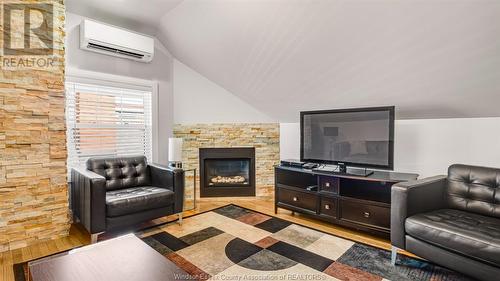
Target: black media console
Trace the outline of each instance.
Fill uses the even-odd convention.
[[[310,215],[332,223],[365,231],[380,236],[388,237],[390,233],[390,214],[391,186],[396,183],[418,179],[418,174],[413,174],[376,171],[366,177],[337,173],[307,170],[302,168],[283,166],[276,166],[275,171],[275,213],[278,207]]]

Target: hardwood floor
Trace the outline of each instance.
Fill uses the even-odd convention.
[[[374,246],[386,249],[390,249],[390,242],[384,239],[319,221],[296,213],[293,216],[291,211],[279,209],[277,215],[274,214],[274,203],[272,200],[255,198],[225,198],[223,199],[201,199],[198,203],[197,210],[183,212],[186,219],[186,217],[232,203],[250,209],[278,217],[311,227],[329,233]],[[14,281],[13,264],[31,260],[85,245],[90,243],[90,236],[81,226],[73,225],[70,230],[69,236],[60,239],[39,243],[28,247],[0,253],[0,280],[5,281]],[[155,220],[154,223],[159,223],[176,220],[177,216],[170,216]]]

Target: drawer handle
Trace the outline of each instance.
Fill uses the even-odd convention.
[[[331,205],[327,204],[323,207],[327,210],[330,210],[330,206]]]
[[[364,212],[363,215],[365,218],[369,218],[370,217],[370,213],[368,212]]]
[[[297,197],[293,197],[293,201],[297,202],[298,200],[298,198]]]
[[[325,184],[326,187],[330,187],[330,183],[328,182],[326,183]]]

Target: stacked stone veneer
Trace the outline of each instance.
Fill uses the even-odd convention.
[[[174,127],[174,133],[175,137],[183,138],[183,164],[186,169],[195,168],[199,169],[199,148],[224,147],[255,147],[256,159],[256,196],[265,197],[269,197],[273,196],[274,177],[274,165],[279,164],[279,124],[275,123],[241,123],[239,124],[176,124]],[[199,182],[196,186],[199,188]],[[197,194],[199,197],[199,189]]]
[[[54,67],[47,69],[40,68],[24,69],[0,69],[0,251],[23,247],[44,240],[57,238],[68,234],[70,223],[68,213],[68,202],[66,176],[66,157],[64,79],[64,1],[45,1],[54,3]],[[18,1],[22,3],[37,3],[37,1]],[[5,30],[3,25],[1,31]]]

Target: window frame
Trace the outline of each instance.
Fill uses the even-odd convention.
[[[80,70],[69,70],[66,75],[66,82],[86,84],[105,87],[112,87],[151,92],[151,149],[152,159],[148,159],[149,162],[156,163],[158,159],[158,103],[159,98],[158,96],[158,82],[153,80],[147,80],[123,76]],[[68,160],[68,173],[72,167],[71,168]],[[69,117],[67,112],[66,111],[65,118]],[[65,109],[67,109],[67,104],[65,101]],[[66,119],[65,123],[67,127],[68,122]],[[69,135],[68,137],[67,143],[68,145]],[[68,131],[68,126],[65,131]],[[66,91],[66,85],[65,87],[65,93]]]

